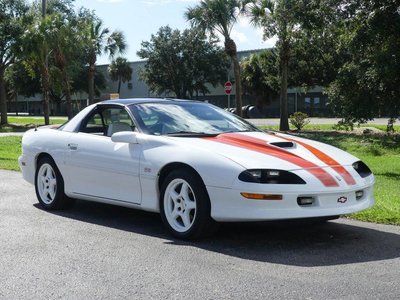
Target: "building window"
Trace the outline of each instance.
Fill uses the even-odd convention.
[[[315,97],[314,100],[314,108],[320,108],[320,98],[319,97]]]
[[[309,109],[311,106],[311,98],[309,97],[305,97],[304,100],[304,107],[305,109]]]

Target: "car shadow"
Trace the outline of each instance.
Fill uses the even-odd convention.
[[[400,257],[400,228],[398,234],[333,221],[318,224],[295,222],[232,223],[221,224],[219,231],[213,236],[198,241],[184,241],[173,238],[165,229],[158,214],[104,204],[85,201],[77,201],[74,207],[68,210],[51,212],[56,215],[67,218],[125,231],[164,239],[167,245],[175,246],[182,245],[199,248],[234,257],[251,260],[286,265],[291,265],[308,267],[337,265],[394,259]],[[36,208],[41,209],[40,204],[33,204]]]

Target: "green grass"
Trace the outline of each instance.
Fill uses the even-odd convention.
[[[19,170],[18,162],[18,158],[21,154],[21,141],[22,137],[18,136],[7,136],[5,137],[0,137],[0,169],[13,170]]]
[[[12,124],[23,125],[33,124],[34,125],[44,125],[44,117],[40,117],[21,116],[17,117],[8,117],[8,123]],[[50,117],[50,124],[62,124],[66,122],[68,118],[60,117]]]
[[[298,133],[296,134],[333,145],[351,153],[365,162],[372,170],[376,176],[375,195],[376,203],[374,207],[356,214],[351,215],[351,218],[366,221],[388,224],[400,225],[400,135],[386,136],[371,135],[365,136],[346,133],[314,131],[316,132]],[[0,169],[19,170],[17,159],[21,151],[20,149],[21,137],[0,137]]]
[[[305,131],[334,131],[333,124],[308,124],[302,129]],[[386,125],[363,124],[362,124],[361,123],[360,127],[373,127],[383,131],[386,132]],[[275,131],[279,130],[279,126],[278,125],[272,126],[260,126],[260,129],[267,130],[275,130]],[[400,132],[400,125],[395,125],[394,128],[395,132]],[[290,130],[294,130],[296,129],[294,126],[290,125]],[[354,126],[355,129],[359,126]]]
[[[15,117],[9,116],[8,119],[8,123],[9,124],[0,126],[0,132],[23,132],[30,128],[32,128],[36,126],[40,126],[44,125],[44,117],[39,117],[21,116]],[[62,124],[66,122],[68,118],[62,117],[50,117],[50,124]]]

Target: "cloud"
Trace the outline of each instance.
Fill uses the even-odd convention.
[[[278,37],[276,36],[273,37],[264,41],[263,40],[263,44],[264,44],[266,48],[270,48],[274,47],[277,41],[278,41]]]
[[[253,25],[250,24],[250,18],[246,16],[241,15],[238,19],[238,23],[237,23],[240,27],[245,28],[247,28]]]
[[[238,30],[233,29],[231,33],[231,38],[241,44],[244,44],[248,42],[248,39],[246,35],[242,32],[236,31]]]

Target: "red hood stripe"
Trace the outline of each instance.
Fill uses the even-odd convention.
[[[281,135],[277,135],[278,137],[288,141],[291,141],[299,144],[304,147],[312,153],[320,160],[328,165],[333,169],[339,174],[340,174],[348,185],[354,185],[356,184],[355,180],[349,172],[335,160],[331,157],[321,151],[310,145],[304,142],[297,140],[280,136]]]
[[[274,146],[268,145],[266,141],[257,138],[251,137],[245,135],[233,133],[228,133],[226,134],[222,134],[215,137],[209,137],[203,138],[212,141],[222,143],[238,147],[272,156],[276,157],[283,160],[287,161],[300,167],[304,169],[309,172],[322,182],[325,186],[330,187],[337,187],[338,184],[334,178],[322,168],[307,160],[294,154]]]

